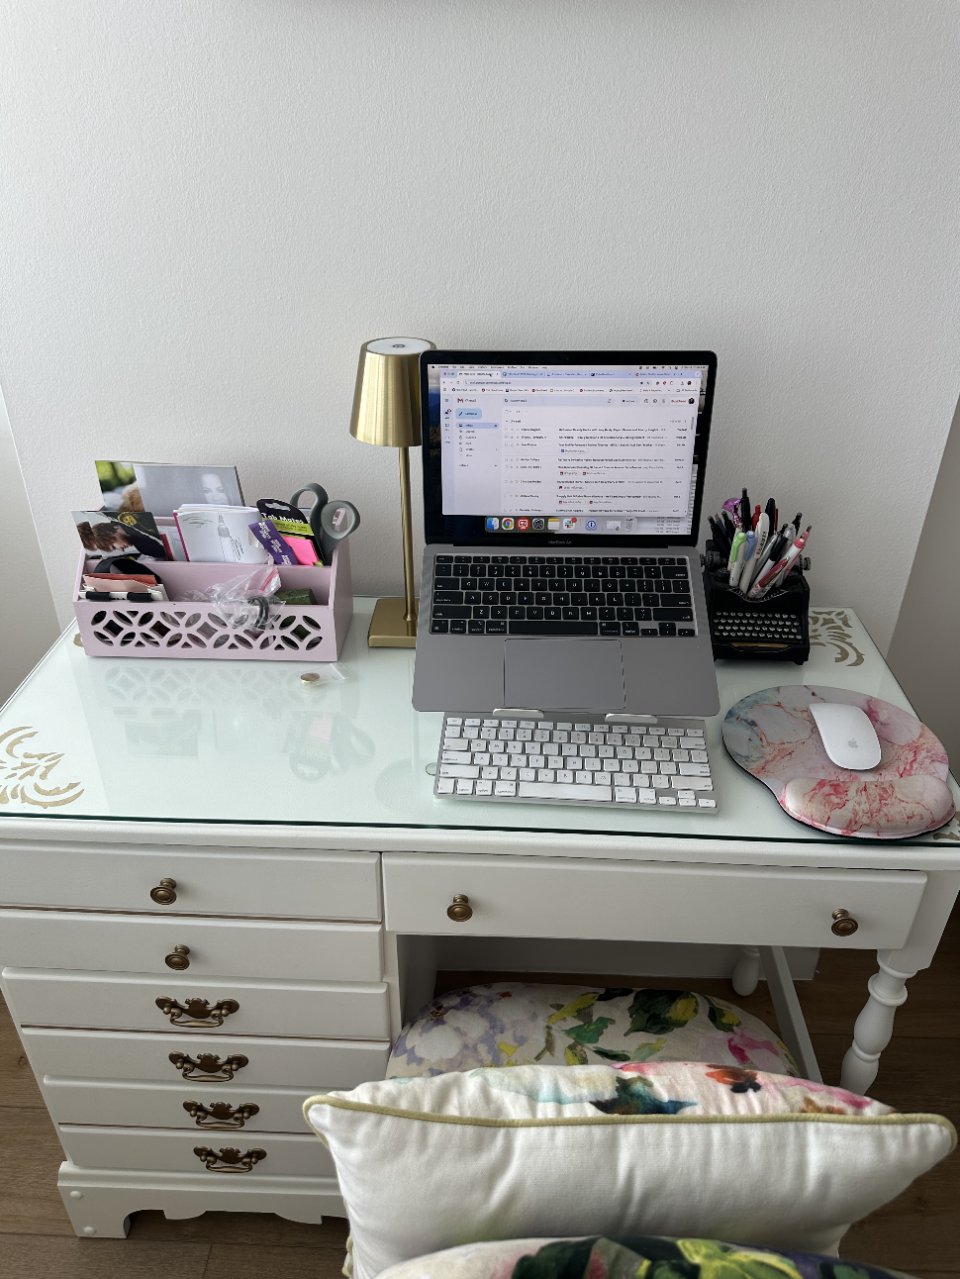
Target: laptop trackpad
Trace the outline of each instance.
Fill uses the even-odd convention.
[[[624,710],[625,697],[621,646],[619,640],[550,638],[522,639],[507,639],[504,644],[504,706],[545,710],[579,709],[603,712]]]

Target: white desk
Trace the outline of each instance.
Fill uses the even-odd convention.
[[[828,836],[786,818],[767,791],[724,756],[717,719],[707,724],[723,811],[717,816],[436,800],[426,768],[435,761],[441,717],[411,710],[412,651],[365,648],[370,601],[360,601],[335,684],[304,687],[299,664],[90,659],[64,635],[0,715],[0,959],[3,988],[67,1154],[59,1182],[77,1232],[122,1236],[127,1215],[144,1207],[190,1217],[208,1209],[272,1211],[307,1222],[342,1209],[328,1155],[305,1130],[299,1106],[308,1093],[379,1077],[404,1015],[431,995],[438,947],[445,967],[458,946],[470,965],[517,968],[521,947],[539,969],[570,971],[608,970],[613,946],[625,973],[649,971],[650,944],[697,943],[693,964],[725,961],[741,994],[755,987],[762,958],[783,1033],[811,1073],[816,1070],[783,947],[877,949],[880,960],[844,1066],[843,1083],[859,1092],[870,1088],[910,976],[931,963],[960,884],[960,825],[905,843],[872,843]],[[799,681],[855,688],[906,706],[902,692],[852,612],[821,609],[814,618],[814,654],[809,664],[723,664],[720,670],[722,710],[758,687]],[[859,921],[852,938],[832,935],[833,911],[843,906]],[[445,914],[454,892],[470,896],[473,918],[457,924]]]

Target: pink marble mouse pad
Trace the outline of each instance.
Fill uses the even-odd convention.
[[[823,686],[794,685],[763,689],[741,700],[728,711],[722,729],[724,745],[735,762],[769,787],[786,813],[813,827],[839,835],[876,839],[905,838],[939,828],[952,818],[956,808],[947,782],[948,762],[944,747],[931,731],[912,715],[883,700],[850,690]],[[852,704],[863,710],[872,722],[881,746],[881,760],[877,768],[859,771],[842,768],[828,758],[809,707],[814,701]]]

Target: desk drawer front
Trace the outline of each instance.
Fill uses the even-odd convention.
[[[367,982],[379,982],[382,977],[380,926],[375,924],[306,923],[298,921],[243,921],[42,911],[0,910],[0,961],[26,968],[99,970],[166,974],[181,969],[186,958],[191,979],[221,976]],[[176,952],[176,946],[187,946],[187,952]],[[166,963],[166,956],[173,956],[174,964]]]
[[[385,927],[397,933],[646,940],[818,947],[897,948],[905,943],[926,882],[924,873],[699,865],[607,861],[387,853],[383,855]],[[858,932],[847,938],[831,932],[836,909],[845,909],[858,921]],[[447,912],[456,894],[468,896],[472,915],[464,923],[449,919]]]
[[[362,1042],[260,1037],[183,1035],[36,1028],[24,1027],[19,1032],[35,1074],[74,1078],[148,1080],[179,1085],[185,1081],[204,1094],[217,1098],[241,1094],[250,1085],[304,1087],[304,1098],[322,1087],[347,1090],[360,1083],[384,1077],[390,1041]]]
[[[330,1153],[314,1135],[270,1134],[189,1133],[142,1128],[122,1129],[60,1125],[58,1132],[68,1157],[80,1167],[159,1171],[208,1174],[211,1180],[230,1185],[244,1175],[330,1176],[336,1173]],[[262,1152],[262,1157],[252,1156],[239,1166],[215,1157],[225,1148],[234,1148],[242,1157],[252,1151]],[[199,1146],[212,1151],[210,1168],[194,1151]]]
[[[387,988],[384,983],[352,985],[201,979],[171,972],[166,976],[105,972],[46,971],[38,969],[5,968],[2,973],[6,994],[20,1024],[105,1029],[136,1029],[183,1034],[250,1034],[307,1038],[384,1040],[390,1036]],[[197,999],[205,1001],[206,1008],[194,1003]],[[157,1001],[169,1001],[159,1008]]]
[[[47,1076],[43,1079],[45,1099],[52,1118],[58,1123],[189,1130],[198,1141],[217,1140],[243,1142],[251,1133],[266,1132],[306,1133],[310,1131],[301,1109],[307,1094],[301,1086],[292,1088],[247,1086],[237,1090],[193,1083],[170,1084],[72,1079]],[[321,1079],[315,1086],[315,1092],[323,1092],[327,1086]],[[194,1107],[194,1113],[184,1108],[186,1103]]]
[[[378,853],[321,853],[226,849],[222,850],[127,846],[99,849],[85,845],[28,844],[0,843],[0,903],[7,906],[44,906],[82,909],[264,916],[377,921],[381,918]],[[174,880],[175,901],[168,901],[170,890],[161,888],[162,880]],[[160,902],[150,894],[159,889]]]

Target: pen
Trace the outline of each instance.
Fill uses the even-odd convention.
[[[788,571],[806,544],[807,539],[811,530],[811,525],[795,540],[780,560],[776,563],[756,581],[750,591],[750,598],[756,598],[768,591],[781,572]]]
[[[802,517],[802,513],[798,512],[793,522],[794,529],[796,534],[799,534],[800,529],[800,525]]]
[[[753,573],[752,584],[755,585],[762,572],[780,559],[786,544],[786,533],[784,528],[778,532],[772,531],[764,550],[762,559],[757,565]]]
[[[761,508],[758,504],[754,510],[751,525],[755,532],[759,521],[761,513]]]
[[[783,585],[788,575],[799,564],[799,553],[807,543],[810,528],[808,527],[805,533],[795,538],[787,553],[785,566],[778,574],[774,581],[773,585],[777,587]]]
[[[747,489],[743,487],[740,505],[740,516],[741,524],[744,530],[751,527],[749,498]]]
[[[717,517],[710,516],[709,522],[717,550],[720,554],[729,555],[730,545],[726,530]]]
[[[759,516],[756,533],[756,544],[750,566],[750,570],[746,584],[747,588],[752,584],[761,568],[765,557],[765,552],[769,538],[769,523],[768,516],[765,511]]]

